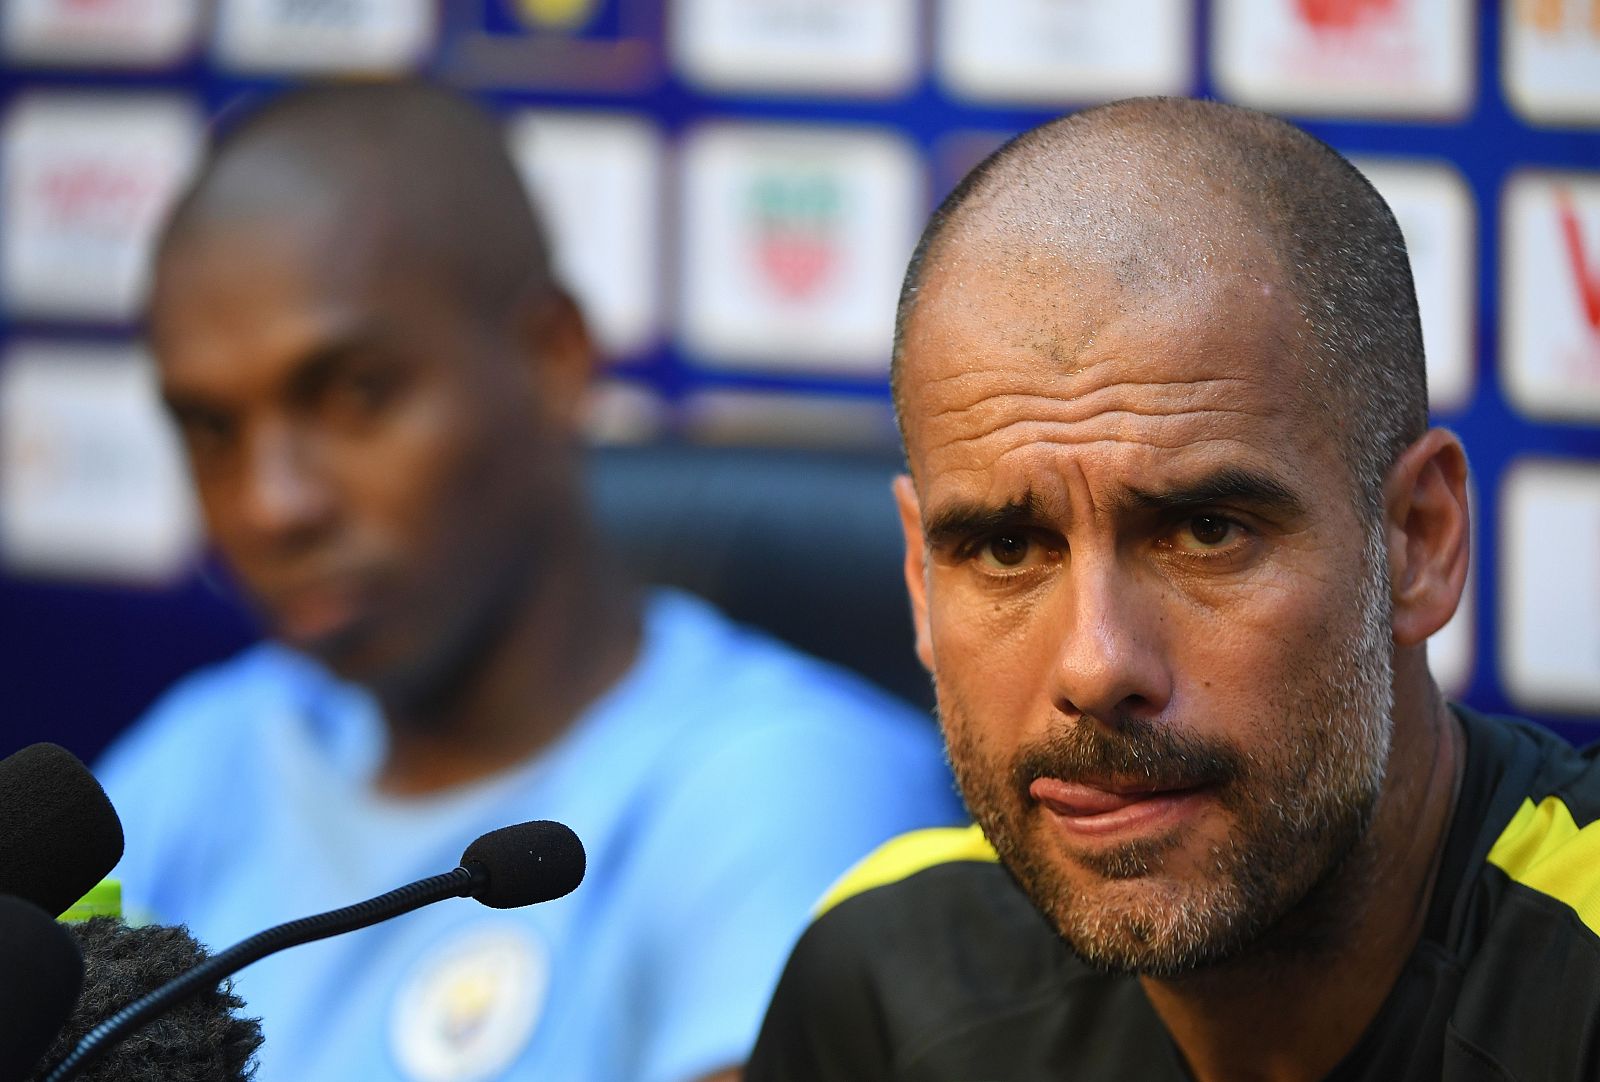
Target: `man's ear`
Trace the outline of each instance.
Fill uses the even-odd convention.
[[[1469,568],[1470,522],[1467,492],[1468,467],[1465,453],[1456,435],[1444,429],[1432,429],[1404,451],[1389,473],[1384,489],[1394,640],[1399,647],[1419,645],[1447,623],[1459,604]]]
[[[894,480],[893,487],[905,541],[905,553],[903,569],[911,605],[915,634],[915,650],[923,666],[931,672],[933,667],[933,660],[926,591],[926,559],[925,544],[921,524],[920,505],[911,476],[901,475]]]
[[[518,314],[518,334],[540,411],[562,432],[575,436],[584,423],[591,382],[597,366],[594,346],[581,311],[566,292],[554,287],[540,290],[523,302]]]

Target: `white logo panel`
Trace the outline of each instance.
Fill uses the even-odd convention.
[[[390,1043],[401,1076],[420,1082],[485,1082],[502,1077],[525,1050],[543,1009],[550,976],[548,950],[525,929],[508,924],[477,925],[440,943],[414,966],[399,988],[391,1014]]]
[[[1503,610],[1500,625],[1500,654],[1503,680],[1512,699],[1525,709],[1600,712],[1600,466],[1526,461],[1512,466],[1504,483],[1500,505],[1500,576]]]
[[[35,344],[14,347],[0,371],[0,549],[7,567],[19,573],[158,582],[168,580],[184,568],[198,544],[198,514],[179,445],[157,402],[153,364],[133,346]]]
[[[1539,0],[1534,3],[1506,0],[1501,5],[1503,24],[1503,74],[1506,95],[1515,110],[1534,123],[1600,125],[1600,8],[1591,0]]]
[[[1355,163],[1388,203],[1404,235],[1415,283],[1423,333],[1431,409],[1437,412],[1452,412],[1467,406],[1474,390],[1476,363],[1475,327],[1476,237],[1473,196],[1469,187],[1454,166],[1444,163],[1426,163],[1360,158]]]
[[[621,116],[529,111],[518,114],[507,124],[510,147],[552,241],[557,272],[581,303],[605,352],[614,357],[638,353],[652,344],[659,326],[661,256],[661,141],[655,129],[643,120]]]
[[[942,0],[939,9],[937,53],[941,78],[954,92],[975,100],[1054,103],[1154,94],[1182,94],[1193,84],[1192,43],[1194,17],[1192,0],[1085,0],[1065,4],[1055,0]]]
[[[157,66],[176,62],[194,42],[200,13],[198,0],[10,0],[0,11],[0,35],[6,55],[29,63],[108,66]]]
[[[216,14],[215,49],[221,64],[240,71],[393,73],[413,68],[433,45],[437,17],[432,0],[340,0],[334,3],[299,0],[220,0]]]
[[[702,128],[690,135],[683,150],[683,235],[680,324],[685,348],[705,363],[718,367],[793,368],[881,376],[886,370],[899,282],[919,231],[925,203],[924,182],[916,154],[896,135],[862,131],[725,125]]]
[[[1214,67],[1219,86],[1229,98],[1261,108],[1309,113],[1355,113],[1404,116],[1456,116],[1468,111],[1474,91],[1474,11],[1477,5],[1459,0],[1217,0],[1213,15]]]
[[[183,99],[88,94],[38,95],[21,100],[6,118],[0,152],[0,293],[8,310],[17,315],[127,320],[139,309],[147,281],[149,248],[163,215],[192,168],[202,137],[198,112]]]
[[[1508,184],[1502,201],[1502,250],[1501,353],[1502,375],[1509,397],[1521,411],[1539,418],[1600,421],[1600,174],[1565,175],[1528,172],[1515,175]]]
[[[890,93],[908,86],[916,76],[918,11],[915,0],[679,0],[671,6],[671,46],[677,66],[690,80],[712,89],[798,91],[817,93]]]

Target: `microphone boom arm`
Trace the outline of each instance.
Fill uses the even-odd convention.
[[[44,1082],[64,1082],[77,1074],[115,1041],[161,1013],[262,958],[288,948],[373,925],[446,898],[473,896],[485,886],[489,877],[482,864],[473,861],[452,871],[424,879],[350,906],[284,923],[259,933],[211,957],[174,980],[127,1005],[89,1031],[69,1055],[51,1071]]]

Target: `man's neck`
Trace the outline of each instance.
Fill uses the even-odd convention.
[[[544,574],[508,614],[504,625],[464,667],[464,675],[447,691],[423,702],[379,697],[387,722],[388,748],[375,782],[380,791],[403,796],[426,794],[478,780],[520,764],[561,736],[592,702],[618,681],[634,661],[641,638],[637,594],[592,560],[560,561],[560,574]]]
[[[1321,907],[1345,914],[1348,923],[1336,927],[1336,941],[1307,949],[1266,941],[1245,958],[1175,980],[1140,979],[1146,994],[1183,1054],[1196,1082],[1314,1082],[1327,1076],[1354,1047],[1378,1013],[1423,933],[1464,764],[1465,744],[1459,723],[1431,687],[1417,725],[1397,726],[1388,779],[1362,847],[1323,892]],[[1284,922],[1283,936],[1295,935],[1292,918]]]

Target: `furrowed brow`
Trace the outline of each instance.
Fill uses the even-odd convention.
[[[957,502],[932,511],[924,521],[923,532],[926,544],[936,547],[945,546],[963,539],[1008,528],[1036,525],[1043,519],[1042,504],[1036,495],[1030,492],[1022,497],[999,506],[992,506],[975,503]]]
[[[309,398],[324,388],[358,357],[370,349],[372,338],[355,332],[319,345],[300,360],[289,378],[291,393],[298,398]]]
[[[1124,502],[1127,509],[1148,511],[1179,510],[1217,504],[1240,505],[1285,518],[1294,518],[1307,513],[1306,504],[1281,481],[1263,472],[1241,467],[1224,467],[1195,481],[1157,490],[1129,488]]]

